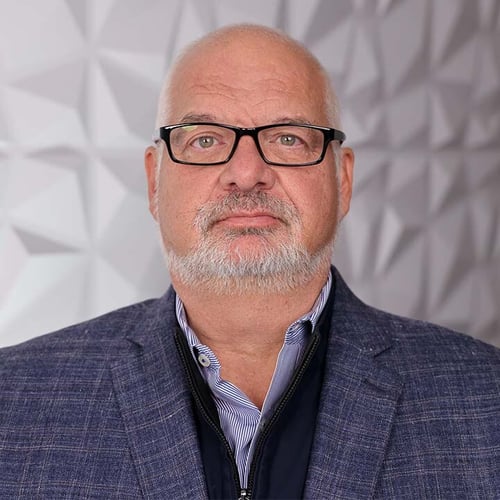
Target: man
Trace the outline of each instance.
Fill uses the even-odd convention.
[[[349,209],[352,185],[353,152],[343,146],[336,99],[324,70],[307,50],[281,33],[258,26],[235,26],[216,31],[189,47],[175,64],[161,94],[155,144],[146,150],[145,161],[151,212],[158,223],[173,286],[164,297],[128,307],[87,322],[0,352],[0,498],[139,498],[178,499],[227,498],[495,498],[500,492],[500,353],[495,348],[436,326],[394,316],[370,308],[354,297],[330,263],[337,226]]]

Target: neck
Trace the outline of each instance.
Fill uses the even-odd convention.
[[[222,348],[234,351],[251,351],[268,349],[273,344],[281,347],[287,327],[311,309],[328,277],[329,268],[315,276],[303,286],[284,292],[278,293],[270,291],[263,292],[257,288],[243,292],[229,288],[223,293],[215,294],[202,287],[187,287],[172,275],[172,283],[184,305],[189,324],[201,341],[212,349]]]
[[[283,344],[285,333],[289,325],[311,310],[328,277],[329,268],[323,273],[319,274],[304,286],[285,293],[262,293],[257,290],[243,293],[228,289],[226,293],[215,295],[202,288],[186,287],[172,275],[172,283],[183,303],[189,324],[201,342],[209,347],[217,357],[221,365],[221,377],[239,387],[258,408],[262,407],[274,373],[278,356]]]

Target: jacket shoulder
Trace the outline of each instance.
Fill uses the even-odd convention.
[[[151,299],[121,308],[84,322],[69,326],[57,331],[34,338],[20,344],[0,349],[0,381],[17,369],[22,370],[29,367],[29,371],[51,369],[56,365],[70,363],[74,366],[82,363],[87,364],[113,358],[126,349],[128,343],[123,341],[137,329],[139,325],[147,324],[161,299]]]
[[[376,356],[394,358],[396,365],[441,363],[484,360],[500,367],[500,349],[468,335],[425,321],[405,317],[380,310],[364,303],[352,293],[338,273],[336,273],[336,285],[332,331],[336,332],[340,342]]]
[[[432,364],[441,365],[448,363],[458,363],[462,366],[468,361],[474,363],[487,362],[500,369],[500,349],[471,336],[454,330],[425,321],[407,318],[380,311],[374,310],[375,321],[389,331],[393,340],[393,356],[399,356],[407,363],[424,363],[428,366]]]

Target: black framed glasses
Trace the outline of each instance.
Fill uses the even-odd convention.
[[[164,140],[169,154],[174,162],[191,165],[207,166],[227,163],[233,156],[240,140],[243,136],[247,135],[252,137],[263,160],[270,165],[296,167],[314,165],[323,161],[328,144],[332,141],[337,141],[341,144],[346,138],[345,134],[339,130],[321,126],[297,124],[275,124],[249,128],[244,128],[209,122],[198,122],[171,125],[162,127],[155,131],[154,141]]]

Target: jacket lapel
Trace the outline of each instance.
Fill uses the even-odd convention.
[[[386,337],[382,329],[362,318],[373,318],[374,314],[350,293],[337,274],[333,317],[326,363],[327,369],[325,376],[305,490],[305,498],[372,498],[388,443],[399,396],[403,385],[399,375],[377,359],[392,345],[393,339]]]
[[[129,339],[129,354],[123,359],[113,364],[111,369],[115,391],[124,422],[132,457],[136,468],[143,496],[149,498],[203,499],[207,496],[195,425],[191,407],[190,394],[173,339],[176,324],[173,293],[157,302]]]

